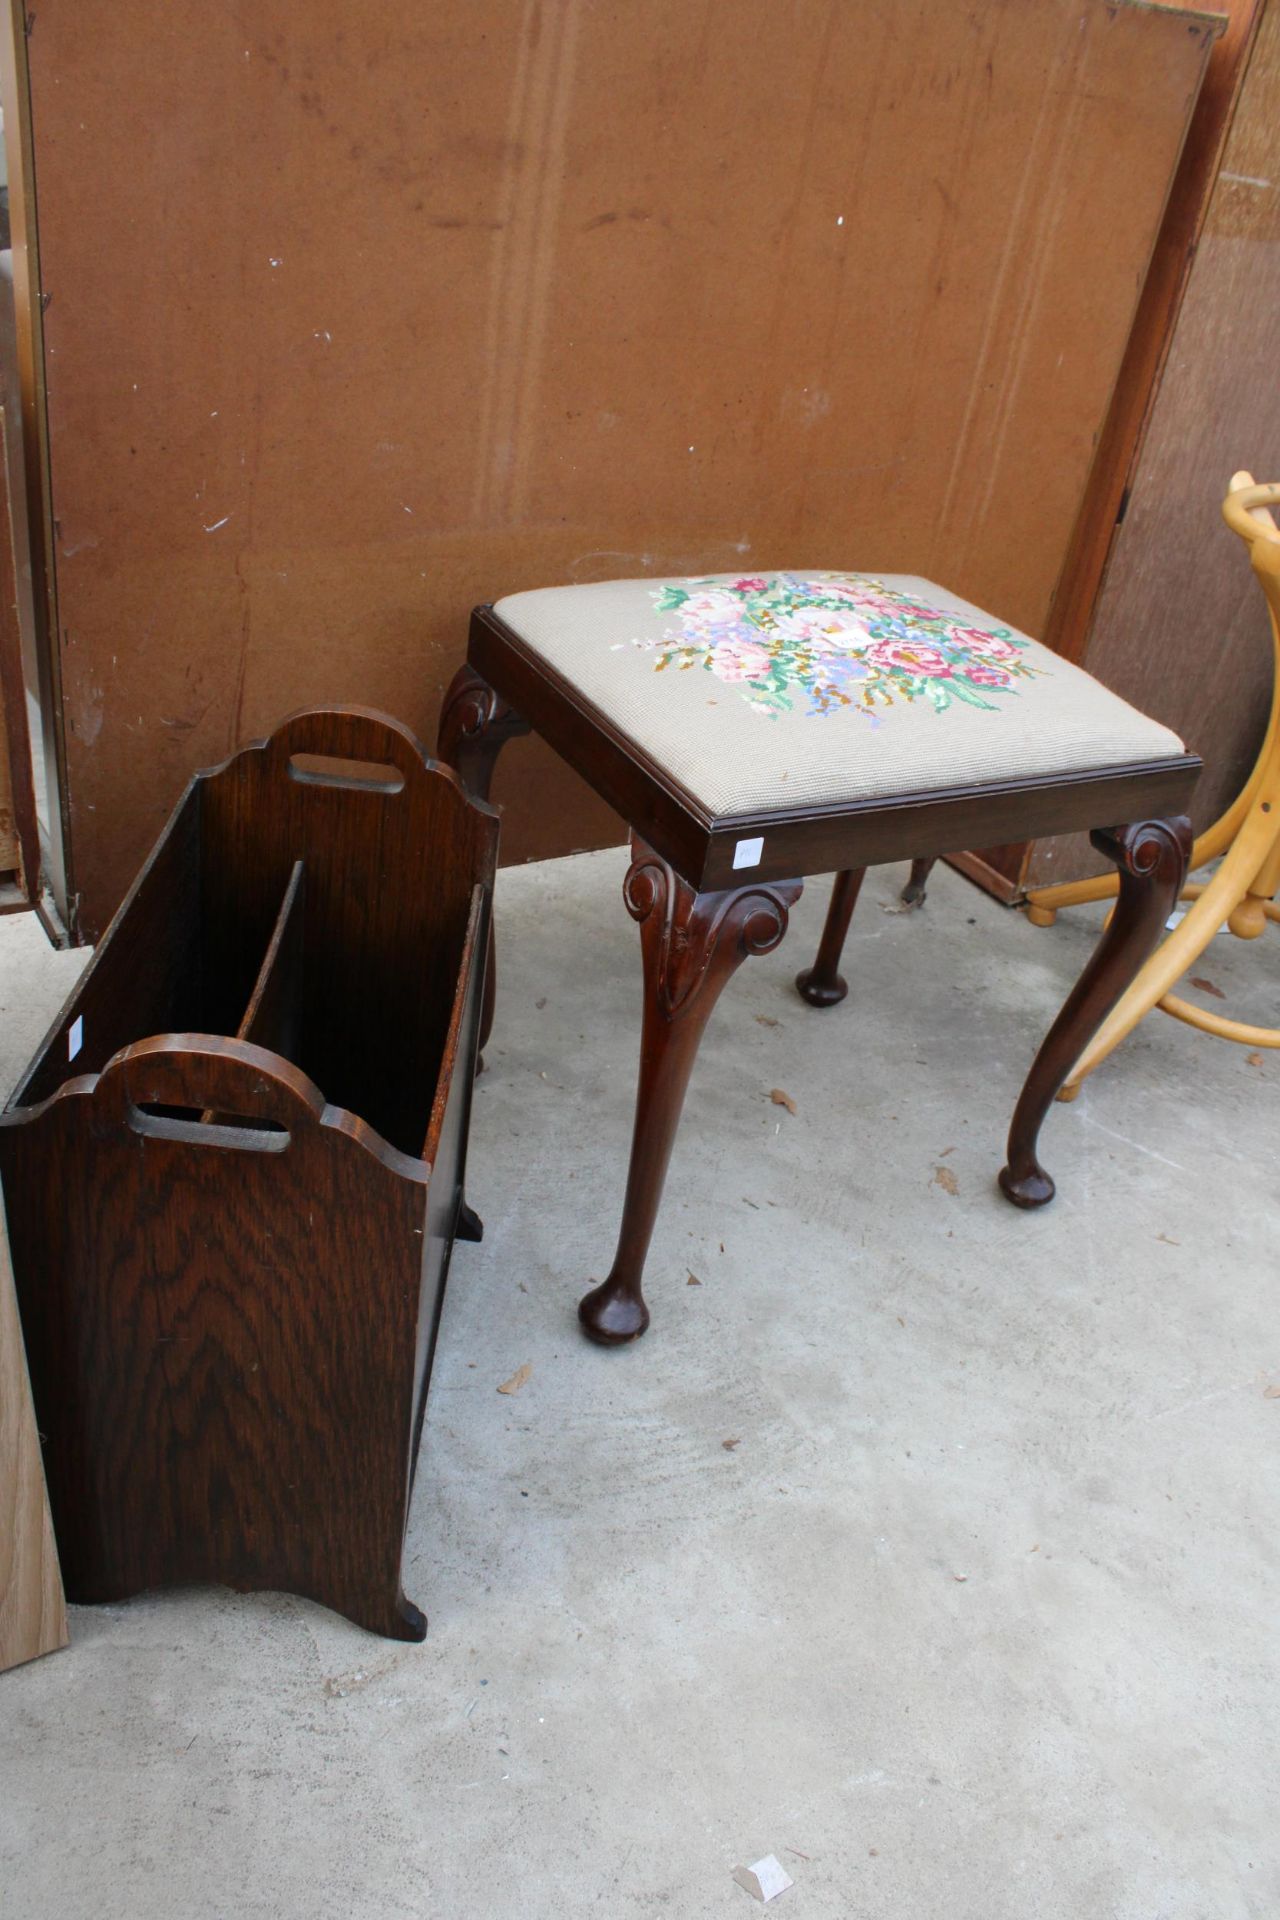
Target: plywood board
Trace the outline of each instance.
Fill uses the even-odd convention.
[[[38,833],[22,664],[15,549],[10,509],[8,409],[0,405],[0,910],[13,910],[30,902],[38,870]],[[5,286],[0,278],[0,306],[4,302]]]
[[[3,1208],[0,1203],[0,1672],[67,1644],[66,1615],[16,1301]]]
[[[160,0],[43,0],[30,39],[72,850],[85,931],[100,929],[188,773],[307,700],[362,699],[430,732],[474,602],[561,580],[799,564],[929,572],[1034,632],[1044,623],[1213,31],[1202,16],[1097,0],[1003,0],[975,9],[946,0],[652,0],[628,9],[587,0],[381,0],[178,10]],[[617,825],[537,743],[520,743],[499,774],[507,859],[619,838]]]
[[[20,856],[14,808],[13,782],[11,774],[4,684],[0,681],[0,874],[18,869]]]
[[[1197,831],[1211,823],[1238,793],[1262,743],[1272,689],[1271,643],[1265,604],[1240,543],[1220,519],[1220,502],[1233,471],[1247,467],[1260,481],[1280,477],[1280,386],[1275,377],[1275,315],[1280,309],[1280,6],[1269,0],[1252,54],[1133,487],[1129,510],[1116,539],[1095,618],[1086,664],[1110,686],[1184,736],[1206,763],[1193,810]],[[1027,884],[1050,884],[1103,870],[1088,843],[1069,838],[1036,846]]]
[[[1180,308],[1264,0],[1218,0],[1227,25],[1212,49],[1120,370],[1043,638],[1050,647],[1076,662],[1084,659],[1103,576]]]

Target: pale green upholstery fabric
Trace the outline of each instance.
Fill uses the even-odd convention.
[[[878,797],[1096,769],[1176,756],[1184,751],[1182,741],[1040,644],[931,582],[913,576],[802,572],[624,581],[519,592],[496,603],[499,617],[716,817],[776,808],[871,801]]]

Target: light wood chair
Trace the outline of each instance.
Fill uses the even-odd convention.
[[[1254,1048],[1280,1048],[1280,1029],[1255,1026],[1202,1008],[1170,991],[1225,925],[1240,939],[1254,939],[1264,932],[1268,922],[1280,922],[1275,896],[1280,887],[1280,529],[1269,509],[1280,504],[1280,482],[1260,485],[1244,470],[1234,473],[1222,510],[1227,524],[1244,541],[1269,609],[1275,655],[1275,678],[1269,722],[1262,748],[1248,781],[1234,803],[1192,846],[1191,870],[1221,857],[1221,863],[1209,881],[1184,885],[1180,897],[1194,903],[1181,922],[1145,964],[1080,1057],[1057,1098],[1072,1100],[1083,1082],[1155,1006],[1196,1028]],[[1052,925],[1060,909],[1116,895],[1115,876],[1035,890],[1028,897],[1028,917],[1039,926]]]

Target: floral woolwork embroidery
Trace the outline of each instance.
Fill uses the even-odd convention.
[[[877,722],[879,710],[899,699],[928,702],[939,713],[956,703],[998,711],[995,695],[1012,693],[1036,672],[1020,656],[1029,643],[1006,628],[967,627],[954,615],[868,576],[854,574],[778,575],[726,579],[706,578],[666,584],[652,592],[656,611],[676,615],[680,628],[635,644],[659,653],[654,669],[703,667],[725,683],[738,685],[751,706],[770,717],[793,709],[797,690],[807,697],[807,713],[820,715],[851,708]]]

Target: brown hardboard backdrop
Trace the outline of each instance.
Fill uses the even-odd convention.
[[[29,39],[73,875],[83,936],[99,933],[188,776],[303,703],[349,699],[389,709],[430,739],[442,691],[462,655],[469,606],[521,587],[602,577],[796,565],[923,571],[1034,632],[1043,626],[1213,30],[1203,15],[1101,0],[669,0],[384,0],[178,7],[165,0],[42,0]],[[512,749],[498,777],[507,861],[617,840],[618,822],[536,741]]]

